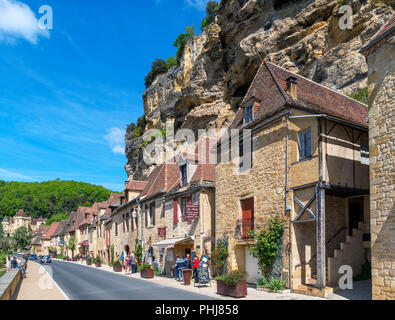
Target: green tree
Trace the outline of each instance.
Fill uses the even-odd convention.
[[[203,29],[211,23],[214,19],[220,7],[220,5],[218,2],[214,1],[209,1],[206,6],[206,15],[202,20],[200,29],[203,31]]]
[[[195,29],[193,25],[191,27],[187,26],[185,29],[185,33],[182,33],[178,36],[173,44],[177,49],[176,57],[177,63],[179,66],[185,47],[186,43],[195,36]]]
[[[142,246],[140,240],[136,245],[136,247],[134,251],[133,252],[138,263],[138,265],[141,265],[142,263]]]
[[[72,252],[72,258],[74,258],[74,251],[76,247],[76,241],[75,236],[71,236],[69,240],[68,247]]]
[[[78,206],[87,205],[91,205],[95,202],[106,201],[112,192],[103,187],[81,182],[71,181],[47,181],[42,183],[35,182],[31,183],[23,182],[14,182],[0,183],[0,216],[13,216],[20,209],[24,209],[27,215],[37,218],[41,216],[45,218],[50,218],[54,215],[62,214],[77,210]]]
[[[151,70],[145,78],[145,87],[148,88],[159,74],[162,74],[167,72],[167,65],[165,61],[161,59],[157,59],[152,63]]]
[[[15,230],[14,234],[13,234],[12,238],[15,242],[16,248],[22,250],[30,246],[32,238],[32,234],[30,233],[26,227],[22,226]]]
[[[209,1],[206,6],[206,13],[207,17],[210,22],[213,21],[213,20],[215,16],[219,10],[220,8],[220,4],[216,1]]]
[[[172,57],[168,57],[166,61],[167,67],[167,69],[169,69],[173,66],[177,66],[177,61],[176,57],[170,56]]]

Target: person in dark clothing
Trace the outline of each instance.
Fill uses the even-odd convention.
[[[184,264],[185,265],[185,269],[189,269],[191,268],[191,264],[190,255],[188,254],[187,253]]]
[[[18,265],[15,255],[11,261],[11,267],[16,269],[18,266]]]

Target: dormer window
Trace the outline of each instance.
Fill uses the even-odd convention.
[[[254,105],[250,104],[244,107],[244,123],[246,124],[252,121],[253,121],[253,106]]]
[[[185,164],[180,166],[180,187],[182,187],[186,186],[188,182],[187,169],[187,165]]]

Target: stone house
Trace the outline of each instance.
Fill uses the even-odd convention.
[[[361,271],[361,266],[369,256],[362,240],[362,235],[368,233],[369,211],[369,197],[367,107],[360,103],[340,93],[265,61],[259,69],[230,127],[231,136],[239,142],[231,153],[230,159],[222,150],[226,144],[226,139],[217,145],[216,188],[216,238],[227,236],[229,240],[228,268],[246,271],[248,283],[256,283],[260,276],[256,259],[249,254],[248,246],[252,243],[247,230],[261,230],[266,224],[270,216],[281,216],[286,220],[285,231],[277,265],[277,274],[282,277],[293,290],[322,295],[327,284],[337,286],[339,265],[350,264],[356,274]],[[242,130],[243,134],[251,133],[250,143],[238,136],[238,131],[231,132],[232,128]],[[251,169],[243,165],[251,161]]]
[[[62,248],[64,244],[64,233],[66,225],[66,220],[64,220],[60,222],[57,228],[51,237],[51,247],[55,248],[57,253],[59,254],[62,252]]]
[[[118,194],[112,193],[107,201],[96,203],[92,206],[92,210],[90,220],[91,223],[88,226],[88,235],[87,235],[89,246],[89,251],[90,255],[95,257],[99,257],[103,263],[110,263],[110,247],[106,237],[106,221],[110,219],[112,213],[120,204],[120,195]]]
[[[213,248],[215,233],[214,210],[215,198],[214,193],[215,165],[207,163],[209,161],[199,161],[199,144],[193,154],[181,152],[173,159],[154,168],[145,181],[132,180],[125,183],[124,201],[105,222],[107,235],[110,240],[110,245],[114,246],[115,260],[119,258],[127,245],[130,251],[134,251],[138,242],[142,242],[145,261],[149,263],[157,263],[166,274],[170,275],[177,256],[184,256],[188,253],[195,252],[199,254],[210,254]],[[203,139],[199,142],[204,145],[207,155],[209,144]]]
[[[20,228],[21,227],[25,227],[30,231],[36,231],[41,225],[46,223],[46,219],[41,218],[43,217],[38,218],[34,218],[27,216],[23,209],[16,211],[16,213],[13,218],[8,219],[5,215],[2,222],[3,230],[4,234],[7,236],[12,236],[16,229]]]
[[[52,248],[51,243],[51,238],[52,236],[55,232],[59,225],[59,222],[53,222],[49,227],[47,231],[45,232],[41,238],[42,244],[42,254],[45,255],[49,255],[51,248]]]
[[[114,259],[119,259],[126,246],[128,247],[130,252],[134,251],[138,240],[138,221],[136,208],[137,204],[136,205],[137,196],[143,191],[147,184],[147,181],[132,180],[125,183],[124,197],[121,196],[119,206],[114,209],[110,219],[106,220],[106,238],[109,239],[109,246],[114,245]]]
[[[395,196],[393,172],[394,168],[395,136],[393,126],[395,98],[395,15],[392,16],[382,27],[361,49],[361,53],[366,56],[368,64],[369,118],[370,175],[370,210],[372,277],[372,299],[395,300],[395,219],[394,200]]]

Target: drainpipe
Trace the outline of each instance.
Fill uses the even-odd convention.
[[[288,204],[289,184],[288,178],[289,170],[288,164],[289,144],[289,120],[290,114],[289,112],[286,116],[286,146],[285,173],[285,209],[287,214],[289,211],[289,244],[288,248],[289,252],[289,285],[291,292],[292,290],[292,247],[291,243],[292,239],[291,232],[291,219],[289,203]]]
[[[142,205],[140,201],[140,198],[136,198],[137,207],[140,209],[140,218],[141,216],[140,223],[140,240],[142,248],[142,257],[144,257],[144,249],[143,232],[143,214]]]

